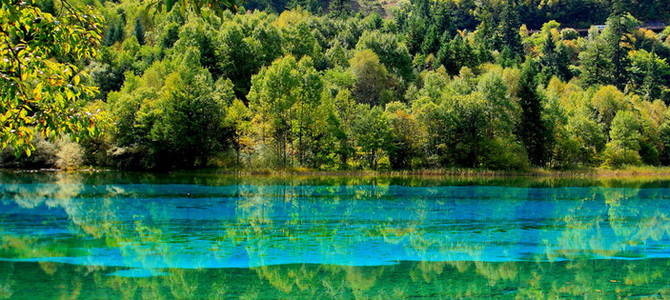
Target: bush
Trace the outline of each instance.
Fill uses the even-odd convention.
[[[53,168],[57,159],[56,155],[58,148],[55,144],[46,140],[40,135],[36,135],[32,142],[35,148],[29,156],[22,152],[17,156],[13,148],[11,147],[5,148],[0,154],[0,167],[31,168]]]
[[[84,153],[82,147],[78,144],[74,142],[67,140],[61,140],[58,144],[59,150],[56,154],[57,159],[55,162],[55,166],[61,169],[67,170],[76,169],[82,166]]]
[[[609,167],[613,167],[617,168],[621,167],[625,165],[641,165],[642,161],[638,151],[624,148],[612,143],[608,143],[606,149],[603,154],[604,160],[603,165]]]
[[[510,140],[510,138],[496,137],[488,143],[483,159],[483,167],[490,169],[503,170],[521,170],[526,169],[530,166],[526,150],[520,143]]]

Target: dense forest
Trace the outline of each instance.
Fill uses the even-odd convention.
[[[75,81],[96,88],[68,102],[69,107],[95,112],[95,130],[81,136],[72,131],[57,138],[36,134],[29,152],[18,152],[9,145],[3,151],[0,163],[5,166],[70,168],[85,165],[119,168],[163,169],[205,167],[351,169],[403,169],[450,168],[523,169],[533,167],[563,168],[635,165],[670,165],[670,42],[670,27],[660,30],[648,24],[670,23],[670,2],[657,0],[574,0],[570,1],[504,0],[381,1],[249,0],[237,12],[202,9],[196,12],[186,7],[162,11],[140,0],[116,1],[72,0],[73,5],[92,5],[103,21],[97,54],[71,61],[81,73]],[[59,1],[45,0],[32,4],[44,12],[57,15],[63,10]]]

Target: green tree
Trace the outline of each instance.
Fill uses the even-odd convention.
[[[292,55],[298,58],[302,58],[304,56],[308,56],[312,57],[315,63],[322,63],[323,59],[323,50],[318,43],[307,24],[304,21],[294,26],[288,26],[283,29],[283,42],[284,52]]]
[[[502,5],[502,11],[500,17],[500,21],[497,28],[496,37],[499,42],[498,50],[509,49],[513,58],[519,57],[523,57],[523,47],[521,42],[521,38],[519,34],[519,30],[521,23],[519,18],[518,7],[516,0],[507,0],[505,4]]]
[[[340,166],[345,169],[349,167],[350,160],[355,157],[355,141],[353,140],[355,124],[357,118],[365,107],[357,105],[357,103],[352,99],[349,91],[345,89],[339,91],[332,101],[335,106],[337,119],[340,120],[340,127],[342,134],[342,139],[335,153],[339,158]]]
[[[156,7],[160,11],[170,11],[176,7],[183,13],[187,9],[191,9],[200,14],[202,8],[207,8],[219,13],[222,13],[227,10],[235,12],[239,9],[244,1],[230,0],[198,0],[194,1],[184,0],[151,0],[150,5]]]
[[[514,130],[514,126],[518,121],[519,107],[511,98],[506,84],[500,71],[492,70],[481,76],[477,86],[477,90],[484,98],[486,102],[486,115],[489,125],[486,129],[486,134],[488,138],[493,138],[493,136],[511,136]]]
[[[486,107],[486,102],[484,98],[481,94],[475,92],[467,95],[451,97],[442,104],[445,108],[453,131],[446,145],[448,151],[451,164],[464,167],[482,167],[482,155],[485,154],[487,141],[486,134],[488,127]]]
[[[240,26],[231,22],[225,26],[219,33],[216,39],[216,48],[215,53],[217,68],[221,70],[221,76],[229,79],[234,83],[236,95],[243,100],[249,90],[250,86],[251,76],[257,72],[261,67],[253,50],[253,45],[250,45],[249,39],[246,39]]]
[[[638,21],[628,14],[612,14],[607,21],[605,29],[600,34],[595,27],[590,30],[586,50],[580,53],[582,78],[583,81],[588,84],[611,84],[623,90],[628,81],[628,70],[630,62],[628,56],[630,40],[629,34],[637,26]]]
[[[199,50],[200,56],[199,64],[206,68],[213,76],[216,80],[222,76],[222,71],[218,63],[219,59],[216,54],[216,49],[215,30],[213,26],[198,16],[190,16],[179,32],[179,39],[175,42],[174,47],[175,51],[178,52],[185,53],[189,47],[193,47]]]
[[[392,34],[383,33],[379,31],[367,31],[362,34],[356,46],[356,50],[360,51],[366,49],[370,49],[378,56],[381,63],[392,73],[406,81],[407,83],[414,79],[414,72],[412,64],[412,59],[408,51],[403,44],[398,42],[397,38]]]
[[[527,152],[524,146],[514,133],[515,126],[519,121],[520,109],[518,104],[511,95],[509,85],[505,79],[505,70],[491,70],[479,79],[477,90],[483,97],[485,101],[485,108],[486,124],[484,128],[485,139],[483,143],[484,150],[481,153],[480,161],[482,166],[491,169],[526,169],[529,165],[529,161]]]
[[[597,122],[592,115],[585,113],[579,113],[569,118],[566,128],[567,133],[570,139],[574,140],[579,148],[576,160],[577,163],[589,166],[596,165],[600,158],[599,156],[605,148],[607,140],[607,133],[604,129],[603,124]],[[560,147],[563,145],[569,146],[571,143],[561,143],[560,138],[556,147]]]
[[[390,141],[385,147],[389,155],[390,164],[393,169],[405,169],[419,165],[422,160],[423,153],[422,148],[425,144],[426,134],[425,127],[416,120],[415,116],[410,113],[408,109],[403,103],[397,102],[392,102],[386,105],[386,112],[392,132]]]
[[[439,49],[439,43],[440,37],[438,31],[438,27],[435,25],[431,25],[428,30],[426,35],[421,46],[421,53],[426,54],[433,53],[437,53]]]
[[[108,101],[116,123],[115,137],[119,155],[114,155],[119,165],[125,167],[164,168],[168,169],[174,167],[189,168],[206,166],[210,157],[216,152],[221,150],[226,146],[231,135],[225,125],[225,110],[233,98],[232,83],[228,80],[219,80],[215,82],[209,72],[199,64],[200,52],[193,47],[187,47],[184,52],[177,53],[163,61],[154,63],[140,78],[129,73],[121,92],[111,92]]]
[[[228,107],[226,115],[226,126],[233,130],[233,147],[235,148],[236,156],[236,163],[239,167],[242,162],[242,152],[249,153],[252,147],[252,142],[249,137],[251,130],[251,124],[252,114],[250,110],[245,106],[243,102],[237,99],[234,99],[229,107]]]
[[[144,45],[146,43],[145,38],[145,31],[140,19],[138,18],[135,23],[134,28],[134,34],[137,40],[140,45]]]
[[[311,112],[307,125],[309,135],[305,144],[306,151],[309,152],[308,159],[310,167],[319,168],[333,167],[346,163],[341,159],[343,153],[347,151],[345,143],[348,136],[342,127],[342,121],[339,117],[337,107],[333,101],[323,101],[316,109]]]
[[[420,52],[427,29],[427,26],[425,18],[412,14],[409,18],[405,27],[405,31],[407,43],[407,47],[409,52],[414,54]]]
[[[476,55],[471,45],[461,36],[457,34],[453,39],[448,40],[446,35],[443,36],[439,51],[437,53],[437,62],[444,66],[451,76],[459,73],[462,67],[466,66],[472,68],[478,65],[480,61]]]
[[[619,88],[623,89],[627,83],[628,79],[627,69],[630,63],[628,55],[629,48],[625,44],[630,42],[628,34],[640,23],[630,15],[624,15],[620,12],[615,11],[606,23],[607,26],[603,33],[603,37],[608,44],[608,48],[614,67],[612,76],[614,81],[613,84]]]
[[[523,143],[528,153],[528,157],[533,165],[540,166],[544,165],[547,161],[549,131],[543,117],[543,107],[541,97],[538,93],[537,71],[536,64],[531,58],[527,58],[523,66],[520,79],[518,95],[521,112],[520,121],[517,126],[517,134]]]
[[[626,110],[630,110],[631,104],[628,98],[614,86],[610,85],[608,86],[604,86],[597,90],[591,99],[591,105],[596,113],[596,120],[603,124],[605,132],[609,132],[614,118],[619,111]]]
[[[496,37],[498,33],[498,29],[496,27],[498,16],[498,12],[494,11],[494,8],[490,5],[490,1],[484,1],[477,9],[475,12],[479,24],[476,29],[475,33],[476,39],[480,41],[484,45],[487,50],[496,50],[498,45]]]
[[[566,80],[570,78],[569,62],[569,58],[567,50],[561,41],[555,43],[551,35],[546,34],[542,48],[542,55],[539,62],[540,68],[540,76],[542,84],[547,84],[553,75],[562,80]]]
[[[0,134],[1,148],[13,147],[16,152],[26,152],[29,156],[33,148],[31,142],[37,133],[52,138],[65,134],[70,134],[76,138],[97,133],[95,125],[99,120],[95,112],[89,112],[84,108],[85,100],[93,97],[96,93],[96,89],[87,83],[87,72],[81,67],[80,62],[93,58],[101,41],[102,20],[97,13],[89,8],[80,8],[72,6],[68,1],[62,1],[58,16],[44,12],[30,2],[18,1],[3,1],[0,10],[0,47],[0,71],[2,78],[0,85],[0,121],[2,128]]]
[[[292,10],[299,8],[303,9],[313,14],[320,13],[320,8],[321,10],[320,4],[322,4],[318,1],[312,0],[289,0],[287,3],[286,8]]]
[[[659,155],[660,161],[662,165],[666,166],[670,165],[670,122],[665,121],[659,128],[659,136],[660,142],[662,146],[662,150]]]
[[[362,108],[360,113],[353,123],[353,138],[358,149],[363,155],[368,167],[372,169],[377,169],[379,161],[385,154],[384,148],[390,143],[392,136],[391,128],[388,120],[383,110],[380,106],[375,106],[371,108],[364,104],[359,104]]]
[[[160,37],[159,38],[160,47],[163,49],[167,49],[172,48],[174,44],[179,38],[179,33],[180,25],[173,22],[169,22],[163,29]]]
[[[281,166],[289,166],[293,158],[289,154],[297,148],[297,157],[300,164],[305,163],[304,143],[308,122],[306,115],[318,106],[323,88],[323,82],[318,72],[314,69],[312,61],[309,57],[305,57],[298,62],[293,56],[289,55],[275,61],[268,67],[263,69],[256,75],[252,77],[252,86],[248,96],[252,110],[264,118],[269,124],[270,132],[267,133],[273,141],[275,151],[279,156]],[[294,140],[298,145],[293,148]]]
[[[445,2],[438,2],[434,2],[432,7],[431,18],[432,24],[437,27],[437,32],[449,36],[454,36],[456,33],[456,28],[453,21],[452,16],[452,11],[451,3]]]
[[[123,29],[123,25],[120,20],[119,22],[115,23],[108,24],[107,29],[105,33],[102,41],[102,45],[106,46],[110,46],[117,42],[122,41],[123,41],[124,35]]]
[[[581,64],[581,72],[580,77],[587,85],[602,84],[613,84],[612,71],[613,68],[611,58],[607,52],[607,45],[604,40],[604,39],[599,36],[599,32],[596,27],[592,27],[589,31],[588,40],[584,51],[580,52],[579,57]]]
[[[244,26],[232,21],[224,23],[221,30],[216,38],[216,54],[218,67],[220,68],[222,77],[229,78],[235,85],[236,96],[240,99],[245,100],[251,85],[251,77],[259,71],[264,66],[268,66],[276,59],[283,55],[281,32],[276,27],[271,25],[266,20],[262,20],[253,25],[253,29],[245,31]]]
[[[647,100],[659,99],[663,94],[664,90],[668,90],[668,84],[670,81],[670,67],[666,61],[666,59],[662,59],[653,52],[648,52],[645,50],[634,51],[630,56],[631,62],[629,70],[629,75],[631,78],[631,86],[634,92],[642,96]]]
[[[228,142],[228,134],[224,125],[225,109],[232,98],[232,82],[221,80],[215,83],[209,74],[204,69],[196,70],[192,64],[169,75],[166,79],[161,99],[157,101],[154,112],[160,112],[148,135],[151,140],[152,153],[155,157],[155,167],[165,167],[169,166],[184,167],[200,167],[207,166],[209,158],[217,151],[221,151]]]
[[[388,73],[384,65],[380,63],[378,56],[372,50],[366,49],[356,53],[353,58],[349,60],[350,72],[355,76],[356,80],[352,90],[352,94],[360,103],[364,103],[370,105],[377,105],[384,104],[384,95],[387,90],[389,83]]]
[[[346,17],[350,15],[352,13],[350,1],[344,0],[334,0],[329,2],[329,15],[336,17]]]
[[[609,166],[618,167],[624,165],[640,165],[642,162],[639,152],[641,148],[640,143],[643,128],[638,116],[630,111],[619,111],[614,118],[612,122],[612,127],[610,133],[610,142],[608,143],[604,152],[604,165]]]
[[[346,50],[338,43],[326,51],[325,56],[330,68],[340,67],[344,68],[348,67],[348,56]]]

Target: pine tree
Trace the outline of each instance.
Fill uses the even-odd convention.
[[[106,46],[110,46],[114,44],[116,36],[117,36],[117,27],[115,26],[110,26],[103,38],[102,43],[102,44]]]
[[[615,9],[608,19],[604,30],[599,35],[596,29],[592,29],[589,33],[589,40],[586,50],[580,53],[580,59],[582,63],[582,80],[588,84],[611,84],[622,90],[625,88],[630,78],[628,70],[630,65],[628,39],[628,34],[637,26],[638,22],[633,17],[626,13],[619,12],[620,9]]]
[[[497,34],[496,19],[494,13],[488,10],[483,10],[477,14],[478,19],[480,22],[475,31],[475,37],[478,42],[484,45],[486,49],[491,50],[495,50],[498,44],[497,39]]]
[[[345,17],[351,15],[351,6],[348,0],[332,0],[329,5],[329,14],[336,17]]]
[[[533,59],[527,58],[521,71],[518,95],[521,109],[521,119],[517,129],[517,135],[521,140],[527,150],[529,159],[532,164],[538,166],[544,165],[548,159],[548,139],[549,133],[546,125],[542,117],[543,109],[540,96],[537,91],[537,68]]]
[[[435,53],[439,51],[439,35],[437,26],[431,25],[429,28],[427,33],[423,41],[421,48],[421,53],[426,55],[430,53]]]
[[[556,56],[557,56],[551,34],[547,34],[544,40],[542,48],[542,54],[539,61],[541,71],[539,75],[541,84],[547,84],[551,77],[556,75]]]
[[[508,47],[513,56],[523,56],[523,47],[521,42],[521,38],[519,34],[519,30],[521,23],[519,18],[518,7],[516,0],[507,0],[507,3],[503,7],[500,17],[500,21],[497,30],[497,36],[499,40],[498,51]]]
[[[446,34],[450,37],[455,35],[457,32],[453,22],[451,14],[448,7],[446,3],[442,2],[435,2],[433,7],[431,16],[433,25],[437,26],[437,32],[442,34]]]
[[[418,17],[423,18],[429,18],[431,14],[430,11],[431,11],[430,2],[429,0],[414,0],[410,2],[412,2],[414,9],[413,13]]]
[[[573,75],[570,69],[571,60],[570,51],[568,47],[563,43],[559,42],[556,47],[558,70],[558,77],[565,81],[567,81],[571,79]]]
[[[427,28],[425,19],[412,14],[408,21],[408,25],[406,35],[406,41],[407,47],[410,53],[415,54],[420,52],[423,41],[426,34]]]
[[[456,69],[455,63],[452,58],[452,55],[450,45],[450,39],[445,32],[442,36],[440,42],[440,47],[436,55],[436,63],[435,68],[439,68],[439,65],[443,65],[446,69],[449,74],[454,75],[459,71],[454,69]]]
[[[626,23],[626,16],[615,12],[607,21],[607,30],[604,32],[603,36],[610,52],[613,66],[613,72],[612,76],[614,81],[614,85],[621,89],[624,88],[628,80],[627,70],[630,63],[628,56],[628,49],[621,44],[622,40],[629,29]]]
[[[116,30],[113,32],[115,33],[111,39],[112,39],[112,44],[115,42],[122,42],[125,38],[125,32],[123,27],[124,22],[120,22],[116,24]]]
[[[564,81],[568,79],[569,75],[569,59],[567,51],[564,45],[560,42],[558,44],[554,43],[551,35],[547,35],[544,42],[542,50],[542,55],[540,58],[540,65],[541,69],[540,78],[542,84],[547,84],[553,75]]]
[[[136,22],[134,28],[134,34],[137,39],[139,44],[142,45],[144,45],[146,41],[145,40],[145,31],[143,26],[139,18],[135,20],[137,21]]]
[[[498,59],[498,64],[499,64],[504,67],[513,67],[519,64],[520,64],[520,56],[513,51],[510,46],[504,46],[500,52]]]

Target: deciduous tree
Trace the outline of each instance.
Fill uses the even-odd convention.
[[[80,8],[72,6],[68,1],[61,1],[61,6],[57,15],[45,12],[29,2],[5,0],[0,7],[0,76],[0,123],[2,127],[0,134],[0,144],[2,148],[12,146],[17,152],[25,152],[29,155],[33,148],[31,142],[37,133],[52,138],[65,134],[72,134],[75,138],[96,133],[96,112],[86,111],[83,107],[85,100],[96,95],[96,88],[88,84],[87,75],[80,63],[95,56],[101,40],[102,20],[98,14],[90,8]]]

